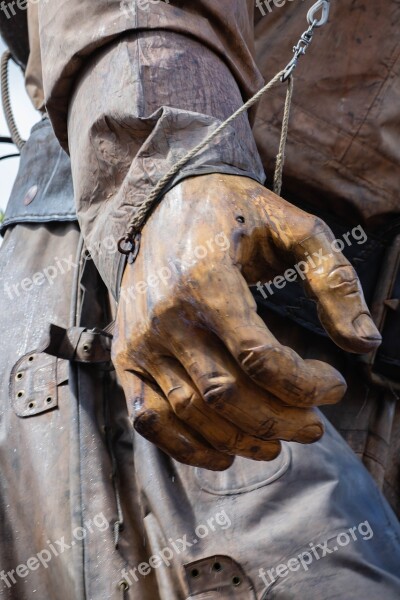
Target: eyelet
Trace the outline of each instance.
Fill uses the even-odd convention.
[[[127,581],[125,580],[121,580],[118,584],[118,588],[122,591],[124,592],[129,590],[129,585]]]

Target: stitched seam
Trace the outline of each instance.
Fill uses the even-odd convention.
[[[397,55],[395,53],[397,49],[398,45],[397,45],[393,52],[396,56],[393,59],[393,63],[388,69],[387,75],[382,82],[369,108],[366,113],[364,118],[359,127],[355,133],[348,147],[341,158],[343,161],[353,145],[354,140],[357,136],[363,127],[375,105],[379,96],[384,88],[388,85],[389,81],[391,78],[393,70],[400,56],[400,51]]]
[[[351,134],[341,129],[332,126],[332,122],[328,121],[321,117],[310,112],[305,108],[293,101],[293,108],[304,114],[316,123],[322,124],[330,129],[330,130],[340,134],[345,138],[349,139],[349,147],[353,142],[356,134]],[[295,132],[291,132],[291,137],[304,145],[318,153],[323,157],[331,161],[333,160],[331,154],[323,152],[321,149],[320,144],[314,145],[303,140],[303,138],[297,137]],[[266,118],[262,117],[257,114],[256,119],[256,123],[261,122],[269,128],[277,129],[279,132],[279,122],[277,121],[272,123]],[[362,146],[368,148],[368,151],[381,158],[381,154],[363,142],[357,142]],[[399,164],[395,161],[393,161],[389,158],[385,158],[386,161],[397,168]],[[252,129],[256,132],[257,128],[255,123]],[[376,102],[376,98],[375,98],[372,105]],[[383,82],[386,83],[388,78]],[[340,160],[344,158],[343,156]]]
[[[291,135],[291,140],[296,141],[296,144],[301,145],[306,148],[309,148],[321,156],[321,158],[326,159],[332,167],[335,167],[338,171],[346,176],[346,178],[356,185],[362,183],[370,192],[376,195],[378,189],[383,199],[391,199],[392,195],[387,192],[386,188],[380,186],[377,181],[371,182],[360,175],[354,176],[350,168],[340,163],[336,158],[332,160],[332,156],[321,151],[312,145],[305,142],[303,138],[292,132]],[[320,184],[319,180],[314,178],[314,179],[309,178],[309,180]],[[373,150],[366,144],[361,144],[365,146],[369,151]],[[387,160],[388,163],[395,165],[392,161]],[[381,156],[378,152],[373,154]],[[292,144],[289,141],[289,146]]]

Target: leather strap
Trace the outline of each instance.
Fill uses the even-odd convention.
[[[105,331],[98,329],[89,329],[82,327],[73,327],[66,329],[58,326],[54,324],[50,324],[48,332],[48,338],[42,352],[67,360],[83,363],[102,363],[111,361],[111,346],[112,336]]]

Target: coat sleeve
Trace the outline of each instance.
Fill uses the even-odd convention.
[[[39,9],[40,36],[46,105],[56,133],[62,145],[69,149],[78,215],[85,241],[104,280],[116,299],[125,260],[116,251],[116,243],[124,234],[134,211],[158,181],[176,161],[203,139],[261,86],[262,81],[253,61],[251,4],[237,0],[198,0],[170,3],[163,0],[115,2],[111,0],[70,0],[67,5],[59,0],[47,0]],[[190,176],[216,172],[247,176],[263,183],[264,174],[247,116],[243,115],[209,147],[190,162],[174,179],[171,186]]]

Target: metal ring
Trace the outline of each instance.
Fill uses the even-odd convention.
[[[134,241],[130,238],[126,236],[123,237],[119,239],[117,246],[119,252],[124,255],[128,255],[132,252],[134,245]],[[124,249],[124,245],[128,246],[129,244],[129,249],[125,247]]]
[[[307,19],[310,26],[320,27],[326,24],[328,20],[330,11],[330,0],[318,0],[310,9],[307,14]],[[321,16],[319,20],[317,20],[315,14],[320,10],[322,10]]]

